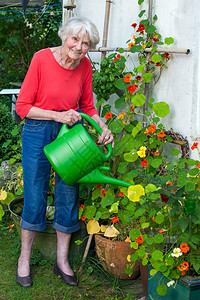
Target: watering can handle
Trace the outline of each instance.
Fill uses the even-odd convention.
[[[89,122],[97,131],[100,135],[101,135],[103,131],[100,127],[91,117],[86,114],[81,112],[80,114],[82,117],[83,118]],[[108,160],[112,154],[113,149],[111,144],[110,142],[107,146],[108,148],[108,152],[105,156],[106,160]]]

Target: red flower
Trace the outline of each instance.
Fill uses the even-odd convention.
[[[79,209],[83,208],[84,210],[85,208],[83,204],[79,206]]]
[[[118,197],[124,197],[123,191],[122,193],[121,191],[118,195]]]
[[[160,131],[158,135],[157,136],[158,138],[162,138],[166,136],[167,135],[163,132],[165,131]]]
[[[119,54],[117,54],[117,58],[120,58],[122,56]]]
[[[139,244],[140,242],[142,244],[144,240],[143,236],[142,235],[138,238],[134,240]]]
[[[141,162],[142,167],[145,167],[148,163],[148,162],[145,158],[145,160]]]
[[[195,150],[193,149],[198,148],[198,142],[194,142],[192,146],[191,145],[191,150]]]
[[[130,108],[134,113],[134,108],[136,107],[132,106]]]
[[[150,134],[150,133],[147,128],[144,133],[146,135]]]
[[[85,221],[86,219],[85,215],[84,217],[83,215],[81,218],[82,221]]]
[[[140,24],[137,31],[138,32],[142,33],[145,29],[145,26],[142,24]]]
[[[156,42],[160,41],[159,40],[159,39],[155,37],[152,39]]]
[[[106,189],[102,189],[101,193],[100,198],[104,198],[106,194],[107,190],[106,192]]]
[[[161,198],[162,202],[167,203],[169,199],[169,197],[168,197],[163,194],[161,194]]]
[[[157,67],[162,65],[161,64],[159,61],[157,64],[156,62],[156,65]]]
[[[13,225],[10,225],[9,227],[11,230],[14,226],[14,223]]]
[[[97,185],[96,189],[98,189],[102,188],[102,184],[98,184],[100,185]]]
[[[112,116],[112,112],[107,112],[105,116],[104,116],[106,120],[110,119]]]
[[[136,88],[135,85],[130,85],[129,84],[128,89],[130,93],[134,93]]]
[[[162,229],[158,231],[160,232],[158,233],[164,234],[165,230],[164,229]]]
[[[182,253],[187,253],[189,250],[190,249],[186,243],[184,243],[180,245],[180,249]]]
[[[114,62],[118,60],[117,56],[115,59],[114,57]]]
[[[150,61],[151,64],[156,64],[152,61]]]
[[[169,61],[170,57],[170,54],[166,52],[164,53],[164,57],[168,59]]]
[[[174,185],[174,183],[172,182],[168,182],[166,183],[168,187],[169,185],[169,187]]]
[[[137,81],[138,80],[141,80],[141,76],[137,75],[139,76],[136,76]]]
[[[119,220],[117,216],[113,217],[112,220],[113,224],[117,223]]]
[[[131,80],[131,76],[130,75],[126,75],[124,79],[124,82],[129,83]]]
[[[198,163],[198,168],[200,168],[200,163]]]
[[[134,28],[136,28],[137,24],[135,23],[134,22],[131,26]]]

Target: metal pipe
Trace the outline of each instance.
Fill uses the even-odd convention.
[[[184,54],[188,54],[190,53],[190,49],[176,49],[170,48],[172,49],[164,48],[157,48],[156,53],[164,53],[166,52],[171,53]],[[90,49],[89,52],[114,52],[114,51],[118,52],[121,47],[112,48],[110,47],[100,47],[96,49]],[[152,51],[152,48],[147,48],[141,51],[147,52],[147,53]],[[124,52],[131,52],[129,48],[123,48]]]

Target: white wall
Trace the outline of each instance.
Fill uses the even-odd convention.
[[[168,47],[179,49],[190,49],[190,54],[172,54],[167,70],[164,70],[160,79],[153,89],[152,95],[158,101],[164,101],[169,104],[171,112],[164,122],[167,129],[173,128],[174,132],[178,132],[188,139],[190,145],[195,141],[200,141],[200,69],[199,65],[200,53],[200,38],[200,0],[191,1],[187,0],[154,0],[154,12],[159,17],[156,25],[163,38],[171,36],[175,39],[175,44]],[[138,0],[112,0],[111,5],[108,39],[108,47],[126,47],[126,41],[130,38],[133,32],[131,24],[139,21],[138,14],[141,9],[149,9],[146,1],[139,8]],[[75,15],[88,17],[96,24],[100,34],[101,40],[99,46],[101,46],[102,42],[104,20],[106,0],[75,0],[76,9],[74,9]],[[91,53],[90,56],[95,61],[100,60],[102,54],[98,53]],[[71,1],[65,0],[64,4]],[[195,157],[195,153],[191,154]]]

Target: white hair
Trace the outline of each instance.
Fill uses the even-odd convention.
[[[66,23],[59,27],[58,34],[62,41],[63,43],[71,33],[76,35],[81,31],[83,35],[87,33],[88,33],[90,41],[90,48],[95,48],[96,46],[99,42],[99,33],[96,27],[89,19],[81,17],[71,17]]]

